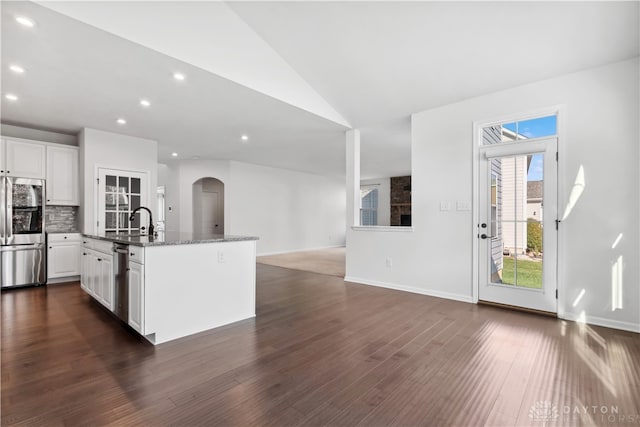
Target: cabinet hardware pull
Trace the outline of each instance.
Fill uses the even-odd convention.
[[[97,261],[102,261],[102,259],[100,258],[98,258]]]
[[[49,249],[52,249],[52,246],[49,246]]]
[[[86,253],[81,254],[84,256],[85,256],[88,254]]]

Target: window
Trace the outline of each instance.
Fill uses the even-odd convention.
[[[98,233],[107,232],[131,232],[140,231],[142,225],[146,226],[148,221],[146,212],[136,212],[133,221],[129,221],[132,211],[141,206],[145,206],[147,198],[146,175],[137,172],[105,169],[100,168],[99,172],[98,185],[98,198],[97,229]],[[141,218],[141,214],[145,216],[144,223]]]
[[[510,142],[557,135],[557,115],[536,118],[513,122],[501,123],[483,128],[483,145],[489,145],[504,142]]]
[[[378,193],[378,189],[369,187],[361,187],[361,196],[360,219],[360,224],[363,226],[377,226]]]

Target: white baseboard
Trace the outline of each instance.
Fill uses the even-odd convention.
[[[52,284],[56,284],[72,282],[80,281],[80,276],[68,276],[70,277],[66,277],[47,279],[46,285],[47,284],[48,285]]]
[[[349,282],[380,287],[407,292],[424,295],[441,298],[459,301],[469,303],[473,303],[472,296],[469,296],[457,294],[419,288],[404,286],[395,284],[376,281],[354,277],[347,276],[343,279]]]
[[[304,248],[292,250],[275,252],[263,253],[257,253],[256,256],[265,256],[278,255],[294,253],[300,252],[304,252],[318,250],[336,248],[345,247],[345,245],[332,245],[334,246],[329,246],[309,248]]]
[[[628,322],[619,321],[600,317],[585,315],[583,316],[579,314],[566,312],[558,316],[565,320],[581,322],[588,324],[606,327],[614,329],[624,330],[637,333],[640,333],[640,324],[636,324]]]

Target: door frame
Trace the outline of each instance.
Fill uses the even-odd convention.
[[[472,222],[471,227],[472,233],[472,303],[477,304],[479,300],[479,287],[480,283],[479,276],[480,269],[479,262],[479,250],[480,240],[477,236],[477,232],[480,221],[480,179],[479,175],[480,167],[480,145],[482,141],[482,129],[488,126],[537,118],[556,114],[558,160],[557,165],[557,205],[559,220],[565,205],[565,197],[562,189],[566,187],[564,178],[561,172],[564,168],[564,158],[567,154],[566,121],[566,106],[561,104],[520,113],[505,114],[488,119],[473,121],[472,138]],[[563,228],[560,224],[557,234],[556,283],[558,292],[557,305],[557,318],[564,318],[566,298],[563,285],[564,269],[561,261],[564,257],[564,237]]]

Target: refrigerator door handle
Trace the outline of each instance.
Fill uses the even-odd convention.
[[[13,182],[12,178],[6,177],[6,193],[5,197],[6,201],[6,210],[5,231],[4,235],[6,240],[4,244],[12,244],[14,239],[13,232],[13,209],[12,205],[13,199]]]

